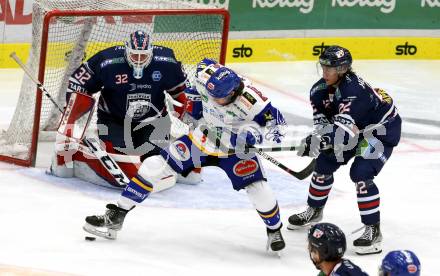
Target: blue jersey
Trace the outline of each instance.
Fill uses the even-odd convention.
[[[328,276],[368,276],[368,274],[364,272],[361,268],[351,262],[350,260],[346,259],[342,259],[342,261],[335,266],[333,270]]]
[[[114,46],[99,52],[93,56],[86,62],[76,69],[69,79],[68,92],[78,91],[89,94],[93,94],[100,91],[101,95],[98,108],[98,117],[104,116],[109,117],[113,120],[122,122],[126,116],[132,118],[132,121],[137,122],[149,117],[163,115],[165,108],[165,98],[164,91],[168,91],[171,95],[175,95],[184,90],[185,86],[186,75],[182,69],[181,63],[177,61],[172,50],[166,47],[154,46],[153,51],[153,57],[150,64],[145,68],[141,79],[137,79],[133,77],[133,70],[127,62],[125,58],[125,46]]]
[[[310,92],[310,99],[313,109],[314,129],[319,129],[329,124],[334,124],[335,128],[340,127],[349,135],[353,137],[366,128],[383,124],[387,128],[389,124],[398,114],[392,98],[384,91],[380,89],[374,89],[366,82],[355,73],[350,72],[345,75],[337,86],[328,86],[323,78],[314,84]],[[400,135],[393,131],[383,137],[378,139],[393,145],[397,145]]]

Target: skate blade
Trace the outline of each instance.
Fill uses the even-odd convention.
[[[290,222],[287,226],[288,231],[289,230],[293,230],[308,229],[312,227],[314,225],[318,223],[319,222],[310,222],[301,226],[295,225],[290,224]]]
[[[378,254],[382,252],[381,245],[381,243],[380,242],[370,246],[355,246],[355,252],[359,255],[363,255]]]
[[[83,226],[83,230],[87,232],[96,236],[111,240],[115,240],[117,237],[117,231],[112,229],[107,229],[107,231],[103,231],[99,230],[95,227],[87,223]]]
[[[282,252],[285,248],[285,246],[282,248],[276,251],[272,250],[272,247],[271,249],[270,244],[267,244],[266,246],[266,250],[268,254],[273,255],[275,255],[279,257],[280,259],[282,255]]]

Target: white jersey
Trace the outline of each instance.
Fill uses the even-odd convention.
[[[244,85],[243,89],[233,102],[224,106],[217,104],[208,93],[204,86],[209,77],[199,74],[196,80],[197,83],[196,88],[201,97],[203,112],[203,118],[199,120],[197,126],[190,135],[191,138],[196,145],[203,148],[206,153],[218,153],[218,149],[213,140],[207,139],[203,130],[208,128],[210,135],[215,134],[216,138],[220,138],[221,144],[229,148],[233,147],[230,141],[231,134],[227,132],[239,133],[241,129],[251,127],[261,134],[265,142],[273,144],[273,139],[274,127],[278,132],[278,134],[282,133],[281,128],[285,123],[280,113],[277,119],[269,113],[276,109],[272,107],[268,98],[267,98],[246,79],[242,78]]]

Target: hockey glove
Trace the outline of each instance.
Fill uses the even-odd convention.
[[[300,148],[297,153],[298,156],[306,156],[310,157],[315,158],[323,151],[327,151],[332,149],[332,140],[330,135],[328,134],[323,135],[315,134],[310,134],[305,138],[301,141],[301,145]]]
[[[234,147],[238,146],[242,147],[247,146],[253,146],[257,144],[261,144],[263,140],[263,137],[259,130],[254,127],[252,127],[248,126],[248,127],[243,128],[237,133],[239,134],[232,133],[231,136],[230,141],[232,146]]]

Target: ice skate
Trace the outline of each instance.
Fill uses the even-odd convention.
[[[309,206],[306,211],[305,211],[301,213],[290,216],[288,220],[289,224],[286,229],[293,230],[294,230],[302,228],[310,225],[310,224],[318,222],[322,220],[323,216],[323,207],[316,208],[312,207]]]
[[[285,242],[281,233],[281,226],[280,228],[276,230],[272,230],[268,228],[267,229],[267,235],[268,237],[266,249],[268,251],[276,252],[278,256],[281,256],[281,252],[285,247]]]
[[[378,254],[382,252],[381,246],[382,236],[380,229],[380,223],[373,225],[365,225],[365,229],[363,234],[357,239],[353,241],[354,248],[356,253],[360,255]]]
[[[117,235],[117,231],[121,230],[125,217],[128,211],[118,207],[114,204],[107,204],[107,209],[104,215],[92,216],[86,216],[86,223],[83,227],[84,230],[89,233],[97,236],[112,240],[116,239]]]

